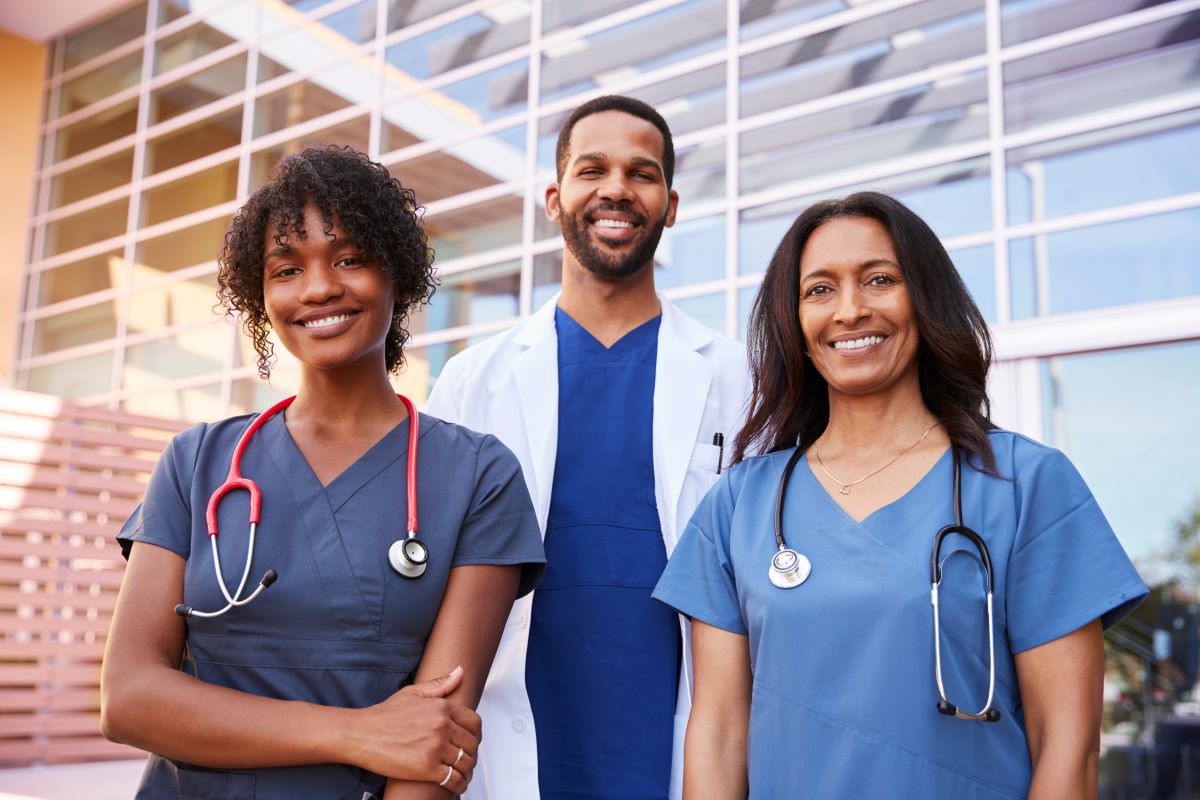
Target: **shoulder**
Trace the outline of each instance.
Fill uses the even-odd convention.
[[[988,435],[996,460],[998,471],[1004,476],[1017,481],[1047,470],[1056,471],[1075,471],[1068,458],[1059,450],[1019,433],[1003,429],[993,429]]]
[[[483,341],[467,348],[449,359],[443,368],[442,375],[463,373],[467,371],[476,372],[508,361],[525,348],[519,342],[536,328],[544,324],[543,313],[540,311],[534,315],[523,319],[510,328],[494,335]]]
[[[487,433],[481,433],[464,426],[424,413],[419,413],[422,430],[420,438],[421,447],[438,452],[460,464],[464,458],[473,458],[480,469],[485,463],[510,461],[520,469],[516,458],[506,446],[494,435]]]
[[[755,485],[765,482],[773,485],[778,482],[788,461],[795,451],[795,447],[747,457],[724,472],[722,477],[728,482],[730,490],[736,498],[747,485]]]

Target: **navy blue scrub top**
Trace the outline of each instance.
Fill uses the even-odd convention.
[[[535,514],[516,458],[496,439],[421,414],[417,477],[420,536],[429,549],[428,570],[417,580],[402,579],[388,566],[387,549],[405,534],[408,420],[399,424],[327,486],[323,488],[288,432],[282,413],[268,420],[249,443],[242,460],[242,473],[260,484],[263,505],[249,585],[273,568],[279,579],[254,602],[215,619],[189,618],[182,670],[202,680],[260,696],[355,708],[376,704],[411,682],[439,609],[451,567],[476,564],[523,564],[520,593],[529,593],[543,569],[544,555]],[[186,559],[183,602],[208,612],[225,606],[214,572],[204,516],[209,496],[224,480],[236,442],[253,417],[244,416],[212,424],[200,424],[176,436],[161,456],[142,502],[117,536],[127,555],[134,541],[165,547]],[[385,779],[352,766],[336,764],[230,771],[202,769],[151,754],[137,796],[141,800],[293,800],[381,796]],[[219,541],[225,582],[235,589],[244,566],[248,532],[248,493],[238,490],[227,495],[219,510]]]
[[[549,566],[533,601],[526,670],[527,686],[537,735],[539,788],[542,800],[583,800],[587,798],[666,798],[669,786],[680,642],[678,616],[650,597],[667,561],[655,497],[652,438],[653,397],[660,316],[644,323],[607,349],[559,308],[556,312],[558,347],[559,418],[556,462],[545,541]]]

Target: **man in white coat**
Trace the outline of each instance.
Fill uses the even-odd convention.
[[[690,701],[690,659],[686,623],[649,599],[649,592],[695,507],[720,472],[720,436],[732,442],[749,391],[745,348],[686,316],[654,292],[654,253],[663,229],[674,224],[678,198],[671,186],[675,153],[668,125],[650,106],[630,98],[607,96],[581,105],[567,120],[557,142],[557,181],[546,188],[546,216],[562,225],[564,247],[561,294],[514,328],[460,354],[447,363],[429,399],[428,413],[498,437],[520,460],[547,545],[548,569],[540,588],[514,605],[479,706],[485,733],[468,799],[489,800],[680,797],[683,741]]]

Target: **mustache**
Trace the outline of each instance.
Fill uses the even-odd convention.
[[[638,225],[645,225],[648,219],[642,214],[633,209],[630,205],[603,201],[586,210],[583,216],[585,222],[589,223],[593,223],[600,212],[616,212],[630,217],[633,222]]]

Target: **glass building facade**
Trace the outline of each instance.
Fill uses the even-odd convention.
[[[1200,36],[1200,1],[1123,0],[251,0],[147,0],[59,39],[52,45],[14,375],[17,387],[139,413],[205,420],[261,408],[296,388],[297,370],[283,350],[269,384],[259,380],[249,342],[213,308],[217,251],[229,216],[282,156],[314,143],[348,143],[386,164],[423,205],[443,284],[430,307],[413,320],[407,367],[396,386],[421,401],[449,356],[525,317],[557,290],[562,242],[541,208],[558,128],[571,109],[597,93],[627,93],[658,106],[675,131],[680,215],[659,248],[658,285],[689,314],[738,338],[772,250],[795,215],[813,200],[870,187],[895,194],[926,218],[943,239],[995,332],[998,361],[991,380],[996,421],[1065,449],[1085,475],[1129,550],[1141,560],[1159,557],[1171,543],[1171,526],[1200,494]]]

